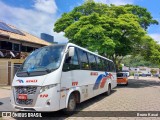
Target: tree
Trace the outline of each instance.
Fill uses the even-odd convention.
[[[154,69],[150,69],[152,70],[150,71],[152,74],[153,75],[157,73],[158,72]]]
[[[159,44],[151,38],[150,37],[146,35],[146,36],[143,37],[139,44],[142,46],[138,46],[135,50],[138,52],[136,53],[140,53],[140,55],[144,57],[145,60],[152,62],[158,66],[160,67],[160,44]]]
[[[139,44],[140,44],[139,46],[137,45],[134,50],[135,50],[134,54],[131,55],[133,56],[126,56],[124,60],[122,61],[125,65],[134,67],[141,66],[155,67],[159,67],[160,69],[160,44],[159,44],[151,38],[148,36],[144,36],[140,42]]]
[[[100,3],[96,3],[92,0],[88,0],[82,5],[74,8],[71,12],[67,13],[64,13],[61,18],[56,21],[54,31],[59,32],[64,32],[66,37],[70,40],[68,41],[74,43],[93,51],[98,51],[98,53],[106,57],[112,58],[111,59],[119,66],[121,61],[123,57],[130,54],[135,53],[135,48],[140,48],[141,45],[139,44],[146,35],[146,30],[150,24],[158,24],[157,20],[153,20],[151,14],[144,8],[138,6],[130,5],[119,6],[111,5],[109,6],[105,4]]]
[[[155,67],[159,66],[158,63],[153,62],[148,60],[139,54],[140,55],[133,56],[135,55],[129,55],[124,57],[124,60],[123,58],[122,62],[125,66],[132,67],[144,66],[149,67]]]

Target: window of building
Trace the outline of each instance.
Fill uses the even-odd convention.
[[[32,52],[34,50],[33,47],[27,47],[27,52]]]
[[[90,69],[93,70],[97,70],[97,65],[95,56],[89,53],[88,52],[88,57],[90,65]]]
[[[27,46],[23,46],[22,44],[21,49],[22,52],[27,52]]]
[[[17,44],[14,43],[13,46],[13,50],[16,51],[20,51],[20,47],[19,46],[21,45]]]
[[[12,50],[12,43],[10,42],[5,41],[1,41],[1,49]]]
[[[0,49],[3,49],[1,48],[2,44],[1,46],[1,40],[0,43]]]

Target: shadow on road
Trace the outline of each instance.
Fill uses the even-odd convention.
[[[77,110],[80,111],[81,111],[86,108],[97,102],[102,100],[106,98],[106,96],[107,98],[106,93],[102,93],[104,94],[101,94],[90,99],[81,103],[77,106]],[[115,93],[117,91],[113,89],[111,93],[111,95]]]
[[[153,86],[157,87],[155,86],[160,86],[160,81],[156,81],[146,80],[141,80],[129,79],[128,86],[126,86],[124,87],[131,88],[138,88],[151,87],[155,87]],[[125,86],[123,85],[118,85],[117,88],[121,88]]]
[[[0,101],[0,111],[13,111],[13,107],[12,109],[10,102],[10,97],[5,97],[7,98],[1,98]]]

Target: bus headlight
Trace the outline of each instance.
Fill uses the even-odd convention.
[[[40,90],[40,94],[41,93],[47,90],[56,86],[58,85],[56,84],[52,84],[50,85],[42,86]]]

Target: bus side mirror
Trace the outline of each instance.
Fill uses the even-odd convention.
[[[75,56],[74,55],[75,48],[73,47],[69,47],[69,55],[68,53],[69,57]]]

